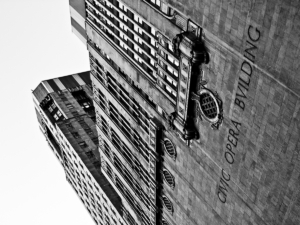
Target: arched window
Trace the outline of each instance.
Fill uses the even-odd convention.
[[[169,156],[175,160],[176,158],[176,151],[174,146],[170,140],[166,138],[165,140],[164,138],[164,146],[165,150]]]
[[[173,210],[173,206],[171,202],[167,196],[163,195],[162,197],[163,203],[166,209],[171,213],[173,213],[174,209]]]
[[[173,175],[165,168],[163,168],[163,177],[166,183],[173,189],[175,186],[175,180]]]

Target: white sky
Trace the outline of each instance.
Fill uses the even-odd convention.
[[[0,81],[1,87],[0,92],[2,100],[0,122],[0,135],[1,140],[0,155],[0,225],[7,225],[85,225],[94,224],[93,220],[74,191],[65,178],[63,169],[55,156],[48,146],[46,141],[39,129],[30,92],[43,80],[74,73],[89,70],[88,54],[84,45],[71,31],[68,0],[0,0]]]

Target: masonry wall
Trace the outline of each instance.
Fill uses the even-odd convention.
[[[200,139],[192,142],[187,147],[171,130],[166,133],[177,147],[177,158],[175,162],[165,157],[165,164],[175,177],[176,184],[174,190],[166,190],[174,204],[174,214],[167,217],[175,224],[300,224],[300,191],[299,121],[300,95],[299,84],[299,52],[300,17],[298,1],[244,1],[240,4],[234,1],[198,1],[168,0],[169,3],[191,18],[204,28],[204,39],[210,55],[210,61],[208,65],[203,66],[204,78],[208,83],[206,87],[218,93],[223,102],[224,122],[218,131],[211,130],[209,122],[194,119],[200,134]]]

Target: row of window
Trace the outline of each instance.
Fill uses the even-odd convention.
[[[105,36],[110,38],[112,42],[114,42],[117,47],[128,57],[137,65],[139,65],[139,67],[147,76],[149,78],[154,82],[156,82],[156,76],[153,72],[155,69],[154,64],[155,66],[155,61],[149,58],[148,54],[144,53],[145,52],[140,53],[139,51],[135,51],[135,48],[136,49],[131,41],[127,40],[126,41],[127,45],[122,44],[122,42],[119,36],[116,36],[115,32],[112,32],[107,29],[103,26],[98,26],[101,31],[105,34]],[[98,22],[91,18],[92,22],[96,23]],[[140,46],[143,48],[144,44]],[[90,42],[91,44],[91,40],[87,40]]]
[[[162,108],[158,105],[151,99],[149,95],[148,95],[139,87],[132,81],[130,77],[121,70],[116,63],[109,58],[104,52],[100,50],[98,53],[108,62],[111,66],[132,88],[134,90],[140,95],[141,95],[146,102],[151,106],[165,119],[167,119],[167,115]],[[101,76],[98,75],[100,74],[102,75],[102,71],[104,68],[93,55],[90,54],[90,59],[92,70],[92,75],[94,75],[101,83],[105,83],[105,79]],[[100,71],[99,67],[100,68],[102,69]],[[96,77],[95,75],[96,72]]]
[[[104,112],[107,112],[107,114],[114,123],[122,132],[128,139],[138,151],[148,164],[149,162],[149,149],[148,145],[141,137],[132,127],[126,120],[112,104],[109,104],[109,108],[106,107],[101,104],[98,103],[103,102],[103,97],[101,97],[99,102],[97,99],[95,99]],[[103,121],[105,121],[103,117],[101,116],[97,119],[98,125],[99,123],[100,125],[102,120],[102,125],[106,128],[105,129],[109,130],[109,128],[105,126]],[[100,114],[96,111],[98,115]]]
[[[146,72],[146,74],[150,74],[152,79],[158,84],[163,91],[163,93],[167,94],[171,99],[176,99],[177,95],[177,87],[178,71],[171,66],[170,67],[169,65],[173,65],[175,67],[179,65],[179,62],[173,56],[169,55],[165,55],[166,59],[167,60],[168,60],[169,66],[165,63],[161,60],[158,61],[159,68],[164,71],[166,71],[164,74],[162,71],[158,70],[158,74],[160,75],[160,79],[159,80],[150,68],[144,63],[145,61],[151,64],[152,62],[153,69],[156,70],[154,66],[154,61],[149,60],[142,52],[141,58],[137,57],[138,54],[134,54],[130,51],[136,47],[132,46],[131,47],[131,48],[124,47],[126,46],[119,43],[116,44],[119,45],[124,49],[125,53],[134,58]],[[97,45],[94,45],[90,39],[91,44],[97,49]],[[102,51],[99,48],[98,51]],[[110,37],[114,37],[114,34],[113,36]]]
[[[141,209],[139,205],[131,195],[122,182],[118,177],[113,171],[113,170],[107,162],[103,159],[102,162],[102,167],[107,174],[111,179],[116,186],[122,193],[125,198],[133,208],[138,215],[140,215],[145,223],[149,225],[150,221],[149,217],[145,215],[144,211]],[[167,210],[169,212],[172,214],[174,210],[173,205],[171,201],[167,196],[163,194],[161,198],[163,205]],[[167,183],[170,184],[175,184],[174,179],[174,178],[167,169],[164,169],[164,179],[166,179]],[[125,180],[129,180],[125,178],[124,176]],[[166,219],[165,222],[167,222]]]
[[[95,193],[99,193],[100,189],[95,184],[92,179],[92,178],[89,174],[89,172],[85,172],[85,168],[74,152],[71,150],[69,145],[65,142],[68,148],[67,148],[62,144],[64,148],[63,155],[63,159],[66,173],[68,176],[70,182],[75,189],[78,194],[94,219],[102,224],[97,215],[102,217],[101,206],[100,201],[101,203],[100,196]],[[84,153],[90,158],[94,158],[93,151],[89,151]],[[93,163],[95,167],[100,169],[100,161],[94,161]],[[59,131],[58,134],[62,141],[64,141],[63,135]],[[69,122],[67,125],[67,129],[74,129]],[[103,195],[103,201],[104,199],[107,205],[107,199],[106,201]],[[98,202],[94,200],[97,198]],[[95,203],[95,202],[97,202],[97,207]],[[112,224],[117,224],[115,223],[109,223]],[[95,213],[96,210],[98,213]],[[90,184],[93,183],[94,185]],[[98,206],[98,212],[97,210]]]
[[[105,120],[102,116],[99,116],[97,124],[100,130],[105,134],[107,138],[111,140],[111,142],[118,151],[123,157],[125,160],[131,167],[135,172],[144,182],[146,186],[148,186],[151,179],[149,175],[148,170],[142,166],[138,159],[131,151],[112,128],[110,128]],[[106,144],[108,146],[104,146],[102,147],[106,148],[110,149],[108,145]]]
[[[121,174],[125,174],[124,176],[123,176],[128,183],[132,188],[134,191],[136,186],[138,186],[137,184],[133,184],[130,175],[126,175],[126,170],[125,167],[121,166],[120,165],[121,162],[116,155],[116,154],[112,153],[110,148],[108,144],[104,141],[103,142],[103,148],[101,148],[106,156],[109,158]],[[170,172],[170,171],[165,168],[163,168],[163,172],[162,170],[164,180],[166,184],[172,188],[176,187],[175,186],[175,181],[174,177]],[[170,141],[170,140],[166,139],[165,142],[166,151],[172,156],[174,157],[175,155],[175,149],[173,145]],[[164,204],[170,212],[171,211],[173,210],[169,208],[173,205],[170,205],[172,204],[166,200],[168,199],[164,197],[163,200],[164,200]],[[126,161],[132,161],[127,159],[131,156],[125,151],[123,151],[122,154],[126,160]],[[108,129],[108,125],[107,122],[103,122],[101,128],[102,126],[102,131]],[[146,204],[147,204],[147,200],[141,195],[136,195]],[[113,139],[117,139],[119,142],[119,137],[115,138],[116,133],[112,132],[111,136]],[[116,149],[120,150],[121,149],[120,145],[116,145]],[[104,133],[108,134],[110,132],[106,131]],[[102,117],[101,121],[105,121]],[[113,145],[116,141],[112,141]],[[113,158],[114,160],[111,159]]]
[[[91,3],[95,6],[99,6],[97,7],[103,6],[108,10],[113,13],[116,17],[116,18],[120,18],[123,20],[127,21],[127,19],[131,19],[129,20],[136,23],[134,24],[137,25],[147,32],[149,35],[155,37],[156,33],[155,29],[151,28],[145,21],[136,14],[132,12],[129,8],[124,5],[123,3],[116,0],[110,1],[110,3],[107,1],[100,0],[99,3],[96,1],[92,1]]]
[[[164,90],[165,90],[172,99],[176,99],[177,95],[178,71],[179,67],[179,63],[178,59],[176,59],[173,52],[173,48],[169,41],[161,34],[159,34],[158,37],[158,49],[157,53],[158,58],[157,62],[157,73],[159,76],[158,85]]]
[[[140,105],[135,99],[129,96],[129,94],[117,80],[108,72],[106,72],[106,77],[104,78],[103,74],[100,70],[99,72],[96,76],[103,86],[107,88],[108,90],[120,104],[135,120],[141,127],[144,130],[147,135],[149,134],[149,122],[150,116]],[[98,93],[96,93],[96,96],[99,92],[99,97],[102,101],[107,102],[108,102],[105,98],[104,94],[98,89],[97,88]],[[110,103],[108,104],[114,108],[114,106]],[[98,74],[102,74],[101,78]],[[128,127],[130,127],[129,124]],[[104,99],[101,98],[103,97]]]
[[[134,210],[137,215],[141,218],[144,224],[149,225],[150,225],[150,221],[149,217],[144,211],[139,204],[127,189],[126,187],[116,174],[113,171],[109,164],[104,160],[102,162],[102,167],[103,169],[117,188],[123,195],[124,197],[130,205]]]
[[[149,210],[150,204],[150,200],[149,198],[138,182],[134,178],[125,166],[114,152],[112,152],[110,148],[106,142],[104,145],[104,148],[102,149],[104,153],[114,166],[127,182],[128,184],[135,193],[140,200],[144,203],[145,207]],[[155,205],[155,201],[153,204]]]
[[[113,61],[100,49],[99,53],[111,66],[134,90],[142,96],[147,103],[155,109],[158,107],[155,102],[151,99],[149,95],[148,95],[132,81],[130,77],[122,71],[118,65]],[[98,73],[101,74],[104,68],[90,53],[90,57],[92,68],[92,69],[96,69],[98,75]]]
[[[65,119],[61,112],[58,108],[54,101],[50,95],[47,95],[44,100],[40,103],[40,106],[44,111],[45,112],[53,118],[55,122],[60,121]]]
[[[128,20],[123,22],[127,24],[125,27],[124,24],[120,25],[119,19],[116,19],[114,14],[112,14],[105,10],[101,12],[98,16],[95,16],[96,13],[90,14],[95,11],[90,8],[90,10],[87,10],[88,14],[88,18],[98,26],[102,32],[108,36],[118,47],[121,46],[127,55],[136,61],[143,69],[146,73],[151,75],[153,80],[153,73],[152,69],[155,69],[154,66],[156,60],[155,55],[155,50],[153,49],[155,46],[155,40],[151,38],[137,28],[141,33],[134,31],[135,29],[133,24]],[[104,15],[107,19],[101,16]],[[151,42],[154,46],[151,47]],[[131,33],[133,32],[136,34]],[[135,44],[134,46],[133,41]]]
[[[74,107],[72,103],[71,104],[66,96],[66,93],[61,91],[58,91],[58,94],[60,98],[64,103],[66,107],[70,110],[72,114],[75,113],[77,114],[75,115],[79,115],[76,109],[75,110],[74,112]]]
[[[70,182],[78,194],[92,216],[96,221],[101,222],[100,218],[103,222],[105,221],[111,224],[117,224],[117,221],[112,217],[115,217],[116,213],[111,207],[110,210],[114,216],[108,217],[109,209],[104,205],[107,205],[107,201],[104,196],[100,197],[97,193],[101,190],[94,184],[94,187],[92,185],[87,179],[86,175],[91,181],[91,177],[87,174],[82,172],[78,173],[78,166],[76,162],[71,160],[71,156],[67,151],[68,157],[64,152],[64,159],[66,167],[66,172],[68,176]],[[96,193],[94,190],[94,188],[98,191]],[[105,204],[100,203],[103,201]],[[103,211],[101,208],[106,209]],[[102,212],[102,210],[104,213],[104,217]],[[82,166],[80,162],[78,163]],[[72,166],[75,165],[76,167]],[[100,161],[99,164],[100,167]]]

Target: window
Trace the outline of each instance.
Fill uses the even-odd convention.
[[[63,101],[67,101],[67,98],[64,96],[62,96],[61,99]]]
[[[163,88],[165,87],[164,83],[160,80],[158,80],[158,85]]]
[[[211,91],[207,90],[208,89],[203,89],[200,94],[200,110],[202,114],[205,118],[211,122],[217,121],[218,120],[218,116],[220,112],[219,106],[217,100]]]
[[[72,154],[75,159],[77,158],[75,154],[74,153],[73,151]]]
[[[131,21],[127,20],[127,26],[132,30],[134,30],[134,25]],[[127,31],[128,33],[128,30]]]
[[[87,147],[87,145],[85,141],[80,142],[77,144],[79,144],[81,148],[83,148]]]
[[[155,64],[154,59],[153,61],[151,58],[150,63],[154,68]]]
[[[134,54],[132,52],[132,50],[131,52],[128,48],[127,50],[127,54],[132,58],[134,58]]]
[[[165,65],[163,61],[162,60],[158,60],[159,65],[160,65],[163,69]]]
[[[167,196],[165,195],[163,195],[162,198],[163,204],[167,210],[171,213],[173,213],[174,209],[173,210],[173,206],[171,202]]]
[[[71,112],[74,117],[79,115],[79,113],[77,112]]]
[[[72,132],[74,133],[71,133],[75,139],[78,139],[80,137],[78,133],[76,132]]]
[[[59,118],[55,113],[54,116],[53,116],[55,120],[58,120]]]
[[[127,15],[130,19],[134,19],[134,15],[131,11],[127,9]]]
[[[84,129],[87,134],[93,134],[92,130],[90,128],[86,128]]]
[[[178,94],[174,91],[168,86],[166,86],[166,89],[168,93],[172,94],[172,96],[176,97],[177,95]]]
[[[62,115],[62,113],[58,110],[53,116],[56,121],[59,120]]]
[[[167,48],[168,46],[168,50],[172,52],[174,52],[173,45],[173,44],[169,42]]]
[[[164,148],[168,155],[175,160],[176,156],[176,151],[174,146],[170,140],[166,138],[165,140],[164,138],[163,146],[164,144]]]
[[[167,67],[168,72],[169,72],[175,76],[176,77],[178,77],[178,72],[172,68],[168,66]]]
[[[99,142],[98,137],[95,137],[91,139],[95,145],[98,145]]]
[[[153,33],[151,31],[151,27],[147,24],[144,22],[142,22],[142,25],[145,31],[149,32],[147,33]]]
[[[159,0],[151,0],[152,3],[159,7],[160,7],[161,1]]]
[[[143,34],[142,29],[138,28],[138,33],[142,35]]]
[[[71,103],[67,103],[66,105],[68,109],[73,109],[74,108],[72,104]]]
[[[163,58],[165,58],[165,54],[166,55],[163,51],[159,49],[158,51],[159,55]]]
[[[48,109],[50,113],[51,112],[56,108],[56,106],[54,102],[53,102],[49,107]]]
[[[132,42],[128,40],[127,39],[127,44],[132,50],[134,47],[134,46]]]
[[[143,39],[148,43],[152,42],[151,41],[150,37],[145,33],[144,32],[140,33],[142,32],[139,33],[142,34]]]
[[[159,42],[163,47],[167,44],[166,43],[162,37],[159,38]]]
[[[174,189],[175,185],[175,180],[173,175],[165,168],[163,168],[163,177],[165,181],[168,185],[169,186],[173,189]]]
[[[169,55],[167,55],[167,57],[168,61],[175,65],[175,66],[179,66],[179,61],[174,59],[174,58]]]
[[[167,81],[172,85],[172,86],[177,87],[177,82],[176,82],[173,80],[168,76],[166,76]]]
[[[89,102],[83,102],[82,107],[83,108],[89,108],[91,105],[91,103]]]
[[[62,113],[58,110],[56,114],[57,114],[58,117],[62,116]]]
[[[90,157],[90,159],[95,157],[94,153],[91,151],[86,152],[84,153],[86,154],[89,159]]]

